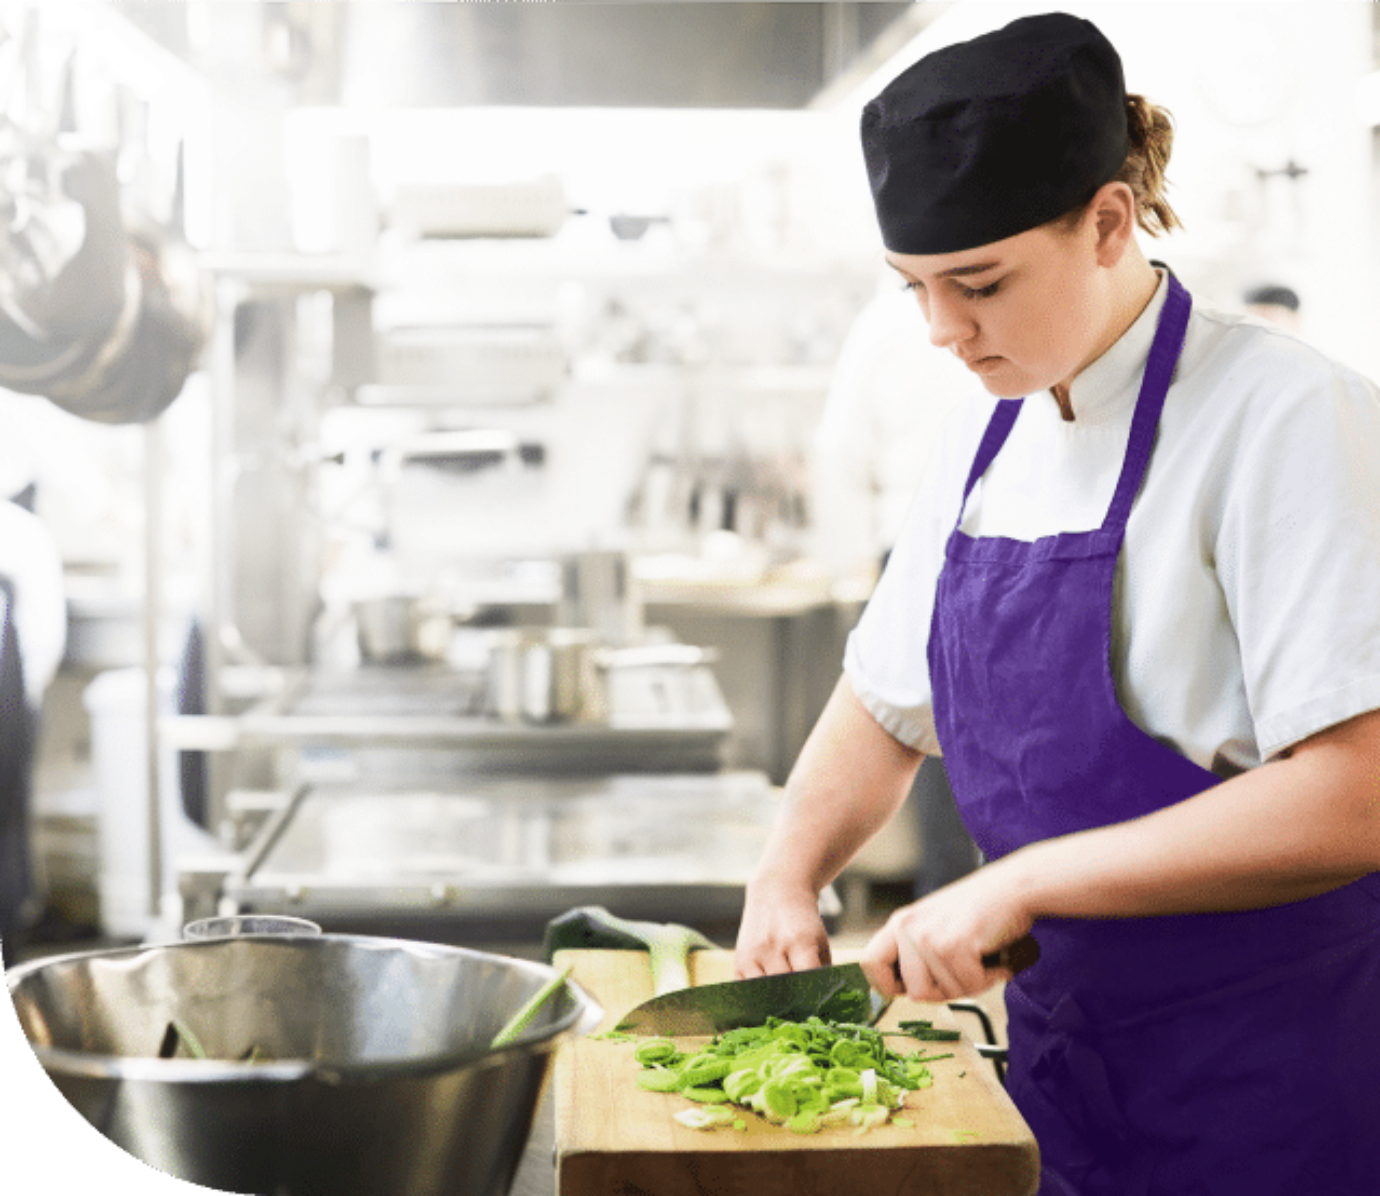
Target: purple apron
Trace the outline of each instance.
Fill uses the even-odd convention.
[[[1035,928],[1042,959],[1007,986],[1010,1043],[1009,1092],[1041,1144],[1043,1196],[1373,1196],[1380,1191],[1380,883],[1374,875],[1319,897],[1260,911],[1117,920],[1042,919]],[[938,734],[957,800],[971,834],[990,860],[1034,841],[1135,818],[1199,793],[1219,779],[1135,726],[1119,706],[1110,667],[1113,578],[1129,514],[1151,455],[1160,414],[1181,349],[1192,301],[1172,276],[1135,410],[1122,472],[1104,524],[1095,531],[1052,535],[1031,543],[952,532],[938,586],[928,650]],[[1008,436],[1024,400],[999,401],[967,479],[965,500]]]

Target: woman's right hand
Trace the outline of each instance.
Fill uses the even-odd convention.
[[[801,970],[826,965],[831,962],[830,945],[819,909],[817,895],[807,886],[758,880],[749,884],[735,952],[735,973],[740,979]]]

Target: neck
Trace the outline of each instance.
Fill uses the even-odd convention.
[[[1116,342],[1145,310],[1157,290],[1159,277],[1155,269],[1133,242],[1113,272],[1109,287],[1108,308],[1111,314],[1103,333],[1092,352],[1068,379],[1049,388],[1064,421],[1072,422],[1075,418],[1070,395],[1072,382],[1083,369],[1101,356]]]

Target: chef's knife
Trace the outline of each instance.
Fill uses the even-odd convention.
[[[615,1029],[632,1034],[675,1036],[712,1034],[743,1026],[760,1025],[772,1016],[789,1020],[803,1020],[811,1016],[872,1024],[879,1020],[892,1001],[873,990],[860,965],[845,964],[686,988],[660,994],[634,1008]],[[985,967],[1005,966],[1018,973],[1039,959],[1039,944],[1029,934],[1008,947],[983,958]]]
[[[872,990],[862,968],[854,963],[705,985],[673,991],[652,998],[633,1009],[615,1028],[621,1032],[646,1035],[708,1035],[743,1026],[762,1025],[769,1016],[801,1021],[811,1016],[829,1017],[832,1011],[847,1012],[848,1016],[833,1019],[872,1023],[881,1017],[891,1001]]]

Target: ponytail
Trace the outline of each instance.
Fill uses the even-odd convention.
[[[1130,148],[1125,162],[1114,179],[1128,184],[1136,198],[1138,225],[1153,237],[1182,227],[1182,224],[1165,197],[1167,182],[1165,174],[1172,147],[1174,132],[1171,114],[1139,95],[1127,96],[1127,117]]]

